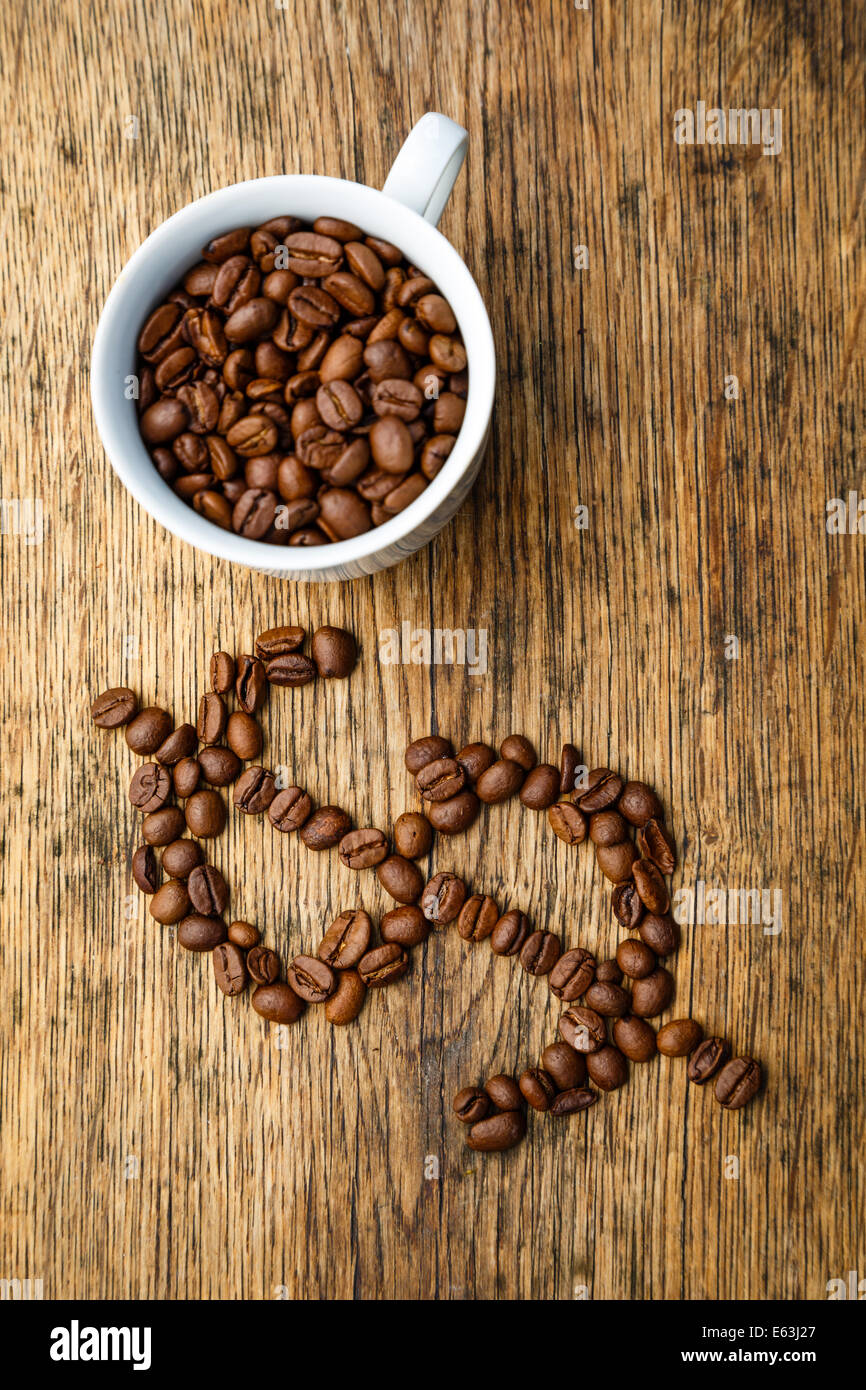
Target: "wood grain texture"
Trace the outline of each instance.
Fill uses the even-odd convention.
[[[826,534],[825,501],[866,487],[864,464],[864,6],[739,0],[575,7],[567,2],[234,4],[15,2],[2,8],[2,498],[42,498],[48,528],[42,545],[2,535],[4,852],[2,895],[2,1277],[42,1278],[47,1296],[467,1298],[824,1297],[827,1279],[865,1268],[863,1171],[862,951],[866,537]],[[350,681],[274,693],[267,716],[267,758],[366,823],[386,825],[413,803],[402,748],[431,727],[462,741],[525,731],[549,759],[571,735],[589,763],[617,766],[659,788],[683,851],[675,883],[781,889],[784,925],[687,928],[671,1017],[690,1013],[766,1063],[767,1093],[745,1113],[727,1115],[670,1060],[633,1070],[629,1086],[571,1122],[531,1118],[528,1142],[505,1158],[470,1155],[449,1110],[459,1084],[533,1062],[559,1016],[545,984],[448,932],[431,940],[402,984],[371,999],[356,1027],[334,1033],[314,1011],[284,1037],[216,990],[207,961],[183,954],[130,893],[136,818],[125,797],[133,760],[123,740],[88,726],[88,699],[107,684],[125,683],[184,718],[195,709],[212,649],[246,650],[256,632],[281,621],[346,624],[360,636],[363,663]],[[501,374],[492,448],[472,498],[434,544],[398,569],[339,588],[284,584],[196,554],[141,513],[109,469],[89,412],[88,361],[99,308],[126,258],[167,214],[224,183],[282,171],[326,172],[380,185],[405,133],[427,108],[444,111],[470,129],[470,158],[441,224],[478,280],[494,325]],[[618,938],[591,851],[570,851],[516,804],[494,810],[431,859],[578,943],[610,955]],[[293,955],[359,895],[374,914],[388,905],[372,880],[236,817],[214,853],[235,886],[234,913],[261,922],[270,943]],[[783,109],[783,152],[674,144],[673,112],[698,103]],[[377,635],[401,625],[488,630],[489,671],[379,663]],[[727,375],[739,377],[740,400],[724,399]],[[573,268],[574,245],[587,245],[588,268]]]

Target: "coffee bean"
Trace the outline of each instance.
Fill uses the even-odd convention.
[[[324,1010],[327,1021],[335,1026],[343,1026],[354,1020],[359,1014],[367,997],[367,988],[358,972],[353,969],[342,971],[338,978],[336,989],[326,1002]]]
[[[412,905],[402,905],[385,913],[380,921],[379,928],[383,942],[394,943],[406,948],[411,948],[421,944],[427,939],[431,926],[419,907]]]
[[[620,843],[609,846],[598,846],[596,850],[596,857],[599,867],[605,876],[614,883],[618,884],[632,877],[632,866],[637,858],[637,851],[631,840],[626,840]]]
[[[400,815],[394,825],[393,837],[395,849],[398,854],[407,859],[420,859],[428,853],[432,844],[432,827],[426,817],[415,811]]]
[[[639,1017],[649,1018],[658,1016],[668,1007],[674,995],[674,979],[667,970],[659,966],[649,975],[635,981],[632,991],[631,1002],[631,1011]]]
[[[662,877],[654,863],[647,859],[637,859],[630,868],[641,900],[648,912],[654,915],[661,915],[667,912],[670,902],[668,891]]]
[[[407,951],[395,943],[389,943],[366,952],[358,966],[358,972],[367,988],[376,988],[385,986],[396,981],[406,974],[409,963]]]
[[[315,810],[306,821],[300,831],[300,839],[309,850],[321,851],[334,847],[351,830],[351,820],[347,813],[337,806],[328,805]]]
[[[584,948],[575,948],[563,954],[555,964],[550,974],[549,983],[552,994],[568,1003],[583,995],[593,982],[595,976],[596,962],[595,957]]]
[[[712,1037],[699,1042],[689,1059],[687,1073],[689,1080],[699,1085],[706,1083],[730,1059],[731,1049],[730,1045],[724,1038]]]
[[[607,810],[591,814],[589,825],[589,836],[593,844],[597,846],[613,846],[621,843],[628,838],[628,823],[617,811]]]
[[[487,1095],[481,1088],[474,1086],[467,1086],[458,1091],[453,1100],[453,1109],[459,1120],[465,1124],[475,1124],[486,1116],[490,1107],[490,1101]]]
[[[283,626],[270,629],[260,634],[255,640],[255,656],[265,664],[276,657],[295,652],[303,645],[305,633],[303,628],[296,626]]]
[[[161,764],[168,767],[174,767],[182,761],[195,753],[198,742],[196,730],[191,724],[186,723],[177,727],[160,745],[155,754],[157,761]]]
[[[586,1079],[586,1064],[584,1055],[580,1053],[570,1044],[564,1041],[557,1041],[545,1047],[540,1059],[541,1067],[551,1078],[558,1091],[566,1091],[582,1087]]]
[[[662,874],[672,874],[676,866],[676,851],[673,839],[663,823],[655,819],[651,819],[638,831],[637,840],[638,848],[644,859],[653,863]]]
[[[145,763],[136,770],[130,782],[129,797],[130,803],[145,814],[159,809],[165,805],[171,795],[172,785],[171,775],[165,768],[154,763]]]
[[[565,742],[562,748],[560,766],[560,783],[559,788],[560,794],[565,795],[574,790],[575,775],[579,762],[579,756],[576,747],[571,743]]]
[[[219,988],[226,996],[235,997],[242,993],[246,987],[248,979],[244,953],[238,946],[230,941],[216,945],[212,953],[212,961],[215,979]]]
[[[561,945],[559,938],[549,932],[535,931],[527,937],[519,953],[520,962],[525,971],[534,976],[544,976],[550,973],[560,957]]]
[[[236,676],[235,659],[228,653],[220,651],[212,656],[210,662],[210,671],[211,687],[214,692],[221,694],[228,693],[233,687]]]
[[[312,803],[310,797],[300,787],[292,786],[277,793],[270,805],[267,814],[272,825],[279,831],[285,833],[298,830],[305,824],[312,812]]]
[[[519,1086],[512,1076],[505,1074],[497,1074],[487,1080],[483,1089],[495,1107],[501,1111],[513,1111],[522,1109],[523,1099]]]
[[[252,765],[244,770],[234,786],[233,801],[235,807],[247,814],[264,814],[276,796],[276,783],[273,773],[259,765]]]
[[[115,687],[104,692],[91,704],[91,718],[97,726],[108,729],[114,729],[127,724],[135,717],[138,707],[138,700],[133,691],[124,687]]]
[[[597,1093],[588,1088],[574,1088],[562,1092],[556,1096],[550,1107],[550,1114],[558,1117],[570,1115],[585,1110],[594,1104],[598,1099]]]
[[[149,911],[156,921],[165,926],[180,922],[189,911],[190,902],[185,885],[180,881],[172,879],[163,884],[152,896],[149,905]]]
[[[241,761],[232,750],[221,745],[214,745],[201,749],[198,758],[198,766],[203,780],[210,785],[220,787],[229,785],[238,778],[241,772]]]
[[[142,836],[146,843],[153,846],[166,846],[182,835],[185,825],[184,813],[178,807],[165,807],[145,816],[142,825]]]
[[[266,681],[265,668],[258,658],[245,654],[238,658],[235,688],[237,701],[242,711],[250,715],[254,714],[263,703],[266,689]]]
[[[490,936],[491,948],[495,954],[503,956],[513,956],[519,953],[530,934],[531,929],[527,917],[517,910],[510,910],[501,916]]]
[[[448,925],[458,917],[466,898],[466,886],[462,879],[449,872],[436,874],[427,884],[420,897],[420,908],[424,917],[433,924],[441,926]]]
[[[471,1149],[482,1152],[500,1152],[512,1148],[524,1138],[526,1131],[526,1119],[522,1110],[513,1110],[491,1116],[472,1124],[467,1141]]]
[[[578,805],[587,815],[606,809],[615,803],[623,789],[623,780],[618,774],[606,768],[593,769],[588,775],[586,789],[578,798]]]
[[[480,808],[480,802],[475,793],[470,791],[464,791],[444,802],[431,802],[426,805],[426,814],[433,828],[445,835],[455,835],[465,832],[476,818]]]
[[[185,879],[203,859],[203,852],[200,845],[196,841],[186,838],[178,838],[167,844],[163,852],[162,859],[162,866],[165,872],[175,879]]]
[[[461,765],[454,758],[442,758],[426,764],[417,774],[416,784],[423,800],[430,802],[445,802],[458,794],[464,789],[466,774]]]
[[[205,916],[221,916],[228,903],[228,887],[222,874],[213,865],[199,865],[191,870],[187,883],[187,889],[191,903],[196,912]]]
[[[586,1054],[596,1051],[607,1043],[607,1029],[603,1018],[591,1009],[572,1005],[559,1019],[559,1030],[563,1040],[571,1045],[576,1051]]]
[[[616,960],[610,958],[600,961],[596,968],[596,982],[603,984],[621,984],[623,978],[623,974]]]
[[[577,806],[567,801],[561,801],[551,806],[548,810],[548,821],[555,835],[564,842],[570,845],[580,844],[586,839],[588,822],[586,817]]]
[[[161,870],[153,849],[150,845],[143,845],[136,850],[132,859],[132,872],[135,883],[144,894],[154,894],[159,887],[161,879]]]
[[[606,1045],[587,1055],[587,1068],[589,1077],[601,1090],[611,1091],[625,1084],[628,1079],[628,1065],[621,1051],[616,1046]]]
[[[647,784],[639,781],[630,781],[625,784],[619,799],[618,807],[622,815],[634,826],[642,827],[653,817],[660,818],[662,814],[662,807],[655,794]]]
[[[256,945],[247,951],[246,963],[249,973],[253,980],[261,984],[269,984],[278,980],[280,972],[280,959],[276,952],[261,945]]]
[[[341,862],[347,867],[357,870],[376,866],[387,857],[389,848],[387,837],[376,828],[351,831],[340,840],[338,852]]]
[[[312,657],[319,675],[325,678],[345,678],[350,674],[357,660],[357,649],[354,637],[343,629],[331,626],[325,626],[318,629],[313,636],[311,646]]]
[[[200,777],[200,765],[197,758],[182,758],[174,767],[172,776],[175,794],[182,799],[189,797],[198,788]]]
[[[334,992],[337,982],[334,973],[326,963],[317,958],[303,955],[298,955],[287,969],[288,982],[300,998],[310,1003],[322,1003]]]
[[[738,1057],[726,1063],[715,1081],[714,1092],[716,1100],[726,1109],[733,1110],[741,1108],[753,1098],[762,1085],[762,1069],[758,1062],[748,1057]]]
[[[231,923],[228,929],[228,940],[246,952],[259,944],[260,938],[260,933],[253,925],[242,920],[238,920]]]
[[[476,794],[482,802],[489,804],[501,803],[511,797],[521,786],[525,778],[525,769],[517,762],[510,759],[500,759],[481,774],[476,783]]]
[[[702,1040],[703,1032],[702,1026],[692,1019],[677,1019],[667,1023],[658,1031],[657,1042],[658,1051],[666,1056],[675,1057],[686,1056],[694,1050]]]
[[[613,1027],[614,1042],[621,1052],[631,1061],[641,1063],[651,1060],[656,1054],[656,1034],[652,1027],[643,1019],[629,1014],[615,1020]]]
[[[537,755],[531,743],[524,736],[513,734],[502,741],[499,751],[501,760],[515,762],[526,772],[532,771],[537,762]]]
[[[213,745],[219,742],[223,735],[227,723],[228,711],[221,695],[215,692],[207,692],[201,698],[199,706],[197,726],[197,734],[200,741],[205,745]]]
[[[249,761],[259,756],[262,749],[262,734],[260,725],[252,716],[244,711],[235,711],[229,717],[226,728],[226,740],[230,749],[243,761]]]
[[[266,670],[268,683],[281,687],[297,688],[310,683],[316,676],[316,668],[310,658],[298,651],[275,657],[269,661]]]
[[[497,760],[495,751],[484,743],[476,742],[465,746],[457,755],[457,760],[463,768],[469,781],[473,783]]]
[[[453,757],[453,748],[449,741],[440,737],[431,735],[416,740],[410,744],[405,753],[405,764],[408,771],[415,776],[428,764],[440,759]]]
[[[196,914],[190,914],[179,923],[177,935],[178,944],[188,951],[201,953],[211,951],[226,940],[226,929],[223,920]]]
[[[317,951],[318,958],[333,969],[342,970],[354,968],[368,951],[372,933],[372,923],[368,914],[360,909],[342,911],[330,925],[323,938]]]
[[[164,710],[158,707],[146,707],[126,724],[125,738],[129,747],[134,753],[144,756],[149,756],[155,753],[171,732],[173,727],[171,716]]]
[[[617,948],[616,959],[618,965],[624,974],[634,979],[644,978],[654,971],[658,963],[656,955],[644,942],[629,938],[621,942]]]
[[[424,887],[424,879],[416,864],[398,855],[391,855],[377,866],[376,872],[378,880],[387,893],[397,901],[403,903],[414,903],[420,897]]]
[[[603,983],[596,980],[586,992],[585,999],[588,1008],[605,1017],[616,1017],[624,1015],[628,1011],[631,1000],[629,994],[618,985],[610,983]]]
[[[457,919],[457,930],[462,939],[474,942],[482,941],[491,935],[500,917],[497,905],[490,896],[473,895],[464,902]]]
[[[199,838],[211,838],[221,834],[225,826],[226,816],[226,807],[218,792],[211,790],[198,790],[186,801],[185,812],[186,825],[191,833]]]
[[[290,1024],[296,1022],[302,1015],[306,1007],[304,1003],[295,993],[289,984],[282,982],[275,982],[260,985],[252,994],[252,1006],[259,1015],[268,1021],[280,1024]],[[249,956],[246,963],[249,965]]]
[[[678,925],[669,914],[659,916],[652,914],[647,916],[640,922],[639,931],[641,939],[659,956],[664,957],[674,952],[678,949],[680,937]]]
[[[635,930],[639,925],[645,910],[633,880],[627,880],[616,885],[612,893],[611,902],[614,914],[619,924],[627,930]]]
[[[530,771],[519,793],[520,801],[530,809],[543,810],[554,805],[559,794],[560,775],[558,770],[550,764],[540,764]]]

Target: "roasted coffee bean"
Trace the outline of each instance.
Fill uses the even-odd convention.
[[[558,770],[550,764],[540,764],[530,771],[520,791],[520,801],[530,809],[543,810],[553,805],[556,801],[559,794],[560,775]]]
[[[500,1152],[514,1147],[524,1138],[526,1131],[526,1119],[522,1110],[513,1110],[490,1116],[472,1124],[467,1141],[471,1149],[482,1152]]]
[[[108,729],[118,728],[126,724],[135,717],[138,707],[138,700],[133,691],[124,687],[116,687],[108,690],[99,695],[91,706],[91,718],[97,726]]]
[[[622,941],[617,948],[616,959],[618,966],[624,974],[634,979],[644,978],[654,970],[658,963],[656,955],[644,942],[629,938]]]
[[[212,953],[212,963],[216,982],[221,991],[228,997],[236,997],[245,990],[248,980],[244,951],[230,940],[216,946]]]
[[[526,772],[532,771],[537,762],[537,756],[531,743],[524,736],[513,734],[504,739],[500,746],[499,753],[501,760],[515,762]]]
[[[421,944],[427,939],[430,931],[430,924],[419,907],[412,905],[402,905],[385,913],[380,921],[379,928],[383,942],[394,943],[406,948],[411,948]]]
[[[478,797],[472,791],[464,791],[444,802],[432,802],[427,804],[426,813],[431,825],[442,834],[453,835],[462,833],[469,828],[479,812],[480,804]]]
[[[623,977],[623,973],[616,960],[612,958],[607,958],[597,964],[595,977],[597,982],[603,984],[621,984]]]
[[[416,864],[398,855],[391,855],[377,866],[376,872],[378,880],[385,891],[399,903],[415,903],[424,889],[424,879]]]
[[[475,1124],[486,1116],[490,1108],[490,1101],[488,1096],[481,1088],[474,1086],[467,1086],[458,1091],[453,1100],[453,1109],[459,1120],[465,1124]]]
[[[618,812],[610,810],[605,810],[591,815],[589,823],[589,836],[593,844],[597,846],[612,846],[625,841],[628,837],[628,824]]]
[[[345,678],[350,674],[357,660],[357,649],[354,637],[343,629],[331,626],[323,626],[314,633],[311,644],[312,657],[319,675],[325,678]]]
[[[617,1017],[622,1016],[628,1011],[630,1004],[630,995],[618,985],[609,983],[601,983],[596,980],[588,989],[585,996],[586,1006],[590,1009],[604,1017]]]
[[[144,813],[148,813],[160,809],[168,802],[172,789],[172,781],[170,773],[163,767],[155,763],[145,763],[137,769],[131,780],[129,788],[129,799],[132,805]]]
[[[221,834],[225,826],[226,816],[226,807],[219,793],[213,790],[199,790],[188,798],[185,808],[185,817],[187,826],[191,833],[200,838],[210,838]]]
[[[312,803],[310,797],[300,787],[292,786],[277,793],[268,809],[268,817],[272,825],[279,831],[284,833],[300,830],[312,813]]]
[[[142,892],[149,895],[155,893],[159,887],[161,880],[161,870],[153,849],[150,845],[143,845],[136,850],[132,859],[132,872],[135,883]]]
[[[342,970],[354,968],[368,951],[372,933],[372,923],[368,914],[360,909],[342,911],[326,931],[317,951],[318,958],[333,969]]]
[[[586,817],[576,805],[567,801],[560,801],[551,806],[548,810],[548,821],[555,835],[569,845],[581,844],[586,839],[588,822]]]
[[[280,959],[276,952],[261,945],[256,945],[248,950],[246,961],[247,968],[253,980],[261,984],[269,984],[278,980],[280,972]]]
[[[680,939],[678,926],[672,917],[668,914],[663,916],[647,915],[641,922],[639,928],[640,937],[658,956],[663,957],[673,953],[678,949]]]
[[[473,895],[464,902],[457,919],[457,930],[462,939],[474,942],[485,940],[491,935],[500,917],[497,905],[490,896]]]
[[[228,887],[222,874],[213,865],[199,865],[190,872],[187,882],[187,889],[191,903],[196,912],[206,916],[221,916],[228,903]]]
[[[318,809],[311,814],[300,830],[300,839],[309,850],[321,851],[334,847],[351,829],[351,820],[347,813],[337,806],[328,805]],[[380,865],[378,871],[384,866]]]
[[[268,682],[277,686],[294,688],[308,684],[316,678],[316,667],[309,657],[298,651],[273,658],[268,662],[266,670]]]
[[[693,1019],[677,1019],[669,1022],[659,1029],[657,1040],[658,1051],[666,1056],[675,1057],[686,1056],[696,1048],[703,1038],[703,1028]]]
[[[438,736],[431,735],[416,740],[410,744],[405,753],[405,766],[411,774],[417,776],[423,767],[439,759],[454,757],[451,743],[447,740]]]
[[[611,901],[614,915],[621,926],[629,930],[635,930],[639,925],[645,910],[633,880],[626,880],[615,887],[612,894]]]
[[[172,879],[164,883],[152,896],[149,905],[149,911],[156,921],[164,925],[176,924],[184,918],[190,909],[190,900],[184,882]]]
[[[204,781],[212,786],[227,786],[239,777],[242,767],[240,760],[232,750],[221,745],[204,747],[200,752],[198,758],[200,773]]]
[[[631,996],[631,1011],[639,1017],[650,1018],[658,1016],[669,1006],[674,994],[674,981],[672,975],[663,967],[659,966],[649,975],[635,981]]]
[[[497,760],[495,751],[485,743],[476,742],[466,746],[457,755],[457,760],[463,768],[469,781],[473,783]]]
[[[652,789],[641,781],[630,781],[625,784],[619,799],[618,808],[623,816],[634,826],[643,827],[651,817],[660,818],[663,814],[661,804]]]
[[[522,785],[526,775],[524,768],[516,761],[508,759],[501,759],[495,762],[480,775],[475,786],[476,794],[482,802],[489,804],[501,803],[516,793]]]
[[[234,685],[236,674],[235,662],[233,656],[220,650],[212,656],[210,662],[211,689],[218,694],[228,693]]]
[[[194,754],[197,747],[198,739],[195,728],[190,724],[186,723],[179,726],[164,740],[156,751],[155,756],[158,762],[167,767],[174,767],[183,760]]]
[[[668,891],[663,879],[655,864],[647,859],[637,859],[632,866],[632,875],[641,900],[648,912],[654,915],[661,915],[667,912],[670,902]]]
[[[662,874],[672,874],[676,866],[676,851],[673,839],[666,827],[657,819],[652,818],[637,832],[637,846],[644,859],[653,863]]]
[[[182,799],[188,798],[198,788],[200,777],[200,764],[196,758],[188,757],[180,760],[173,769],[172,775],[175,794]]]
[[[207,746],[216,744],[220,741],[225,731],[228,715],[227,707],[221,695],[215,692],[207,692],[201,698],[199,706],[197,726],[197,735],[202,744]]]
[[[730,1059],[731,1049],[730,1045],[724,1038],[712,1037],[699,1042],[689,1059],[687,1073],[689,1080],[699,1085],[706,1083]]]
[[[315,957],[298,955],[287,969],[288,982],[300,998],[310,1003],[322,1003],[334,992],[337,982],[334,973],[326,963]]]
[[[609,1044],[587,1055],[587,1068],[589,1077],[601,1090],[611,1091],[625,1084],[628,1079],[628,1064],[621,1051],[615,1046]]]
[[[231,923],[228,929],[228,940],[245,951],[257,946],[260,940],[260,932],[251,924],[242,920],[238,920]]]
[[[387,857],[389,849],[387,837],[376,828],[351,831],[339,841],[339,858],[345,866],[357,870],[374,867],[380,863]]]
[[[632,867],[637,857],[637,850],[631,840],[626,840],[620,843],[609,846],[602,845],[597,847],[596,854],[597,863],[605,876],[613,883],[618,884],[627,880],[632,876]]]
[[[326,1002],[324,1010],[327,1021],[335,1026],[343,1026],[354,1020],[359,1014],[367,996],[367,988],[356,969],[342,971],[338,977],[336,989]]]
[[[145,816],[142,825],[142,836],[146,843],[155,846],[166,846],[182,835],[185,825],[184,813],[177,807],[165,807]]]
[[[563,1041],[556,1041],[545,1048],[540,1058],[541,1067],[552,1080],[559,1092],[582,1087],[586,1079],[586,1067],[585,1056],[568,1043]]]
[[[416,784],[423,800],[430,802],[444,802],[459,794],[463,790],[466,780],[466,774],[461,765],[454,758],[441,758],[427,764],[417,773]]]
[[[714,1089],[715,1098],[725,1109],[732,1110],[741,1108],[753,1098],[762,1085],[762,1069],[758,1062],[748,1057],[738,1057],[726,1063],[716,1079]]]
[[[514,956],[520,952],[530,934],[531,928],[527,917],[517,910],[510,910],[502,915],[494,927],[490,937],[491,948],[495,954],[503,956]]]
[[[262,750],[262,733],[260,725],[251,715],[243,711],[235,711],[229,717],[226,727],[226,741],[230,749],[243,761],[249,761],[259,756]]]
[[[238,703],[244,713],[252,715],[262,706],[266,691],[266,680],[265,667],[258,658],[246,654],[238,657],[235,690]]]
[[[153,755],[172,731],[173,724],[170,714],[158,707],[146,707],[126,724],[125,736],[127,744],[134,753],[144,756]]]
[[[393,837],[395,849],[398,854],[407,859],[417,859],[426,855],[432,846],[432,827],[426,817],[414,811],[400,815],[394,825]]]
[[[614,1042],[621,1052],[631,1061],[641,1063],[651,1060],[657,1051],[655,1030],[643,1019],[630,1014],[615,1020],[613,1027]]]
[[[591,1009],[572,1005],[559,1019],[559,1029],[563,1040],[571,1045],[576,1051],[586,1054],[596,1051],[607,1043],[607,1031],[604,1019],[597,1013]]]
[[[259,1015],[270,1022],[281,1024],[290,1024],[296,1022],[302,1015],[306,1007],[304,1003],[295,993],[289,984],[282,982],[276,982],[260,985],[252,994],[252,1006]],[[249,956],[246,963],[249,967]]]
[[[165,847],[162,857],[162,866],[165,872],[175,879],[186,879],[193,869],[202,862],[204,856],[200,845],[194,840],[187,838],[177,838]]]
[[[560,781],[559,790],[561,795],[566,795],[574,790],[575,776],[579,761],[579,756],[576,747],[571,743],[565,742],[562,748],[560,766]]]
[[[273,773],[259,765],[252,765],[243,772],[236,782],[233,795],[233,800],[235,807],[247,814],[261,814],[266,811],[276,796],[276,783]]]
[[[595,957],[584,948],[574,948],[563,954],[555,964],[550,974],[549,982],[552,993],[557,997],[569,1003],[583,995],[593,982],[595,977],[596,963]]]
[[[467,892],[465,883],[453,873],[445,872],[436,875],[428,882],[421,895],[420,908],[425,918],[435,925],[444,926],[456,920],[464,904]]]
[[[578,805],[587,815],[606,809],[615,803],[623,789],[623,780],[617,773],[605,768],[591,770],[588,775],[586,788],[578,798]]]
[[[519,953],[520,962],[525,971],[534,976],[544,976],[550,973],[560,958],[561,946],[559,938],[549,932],[535,931],[527,937]]]
[[[594,1104],[598,1099],[597,1093],[587,1088],[575,1088],[561,1092],[555,1097],[550,1107],[551,1115],[559,1117],[570,1115],[585,1110]]]
[[[403,977],[408,970],[409,962],[408,955],[405,949],[395,943],[389,943],[367,952],[358,964],[358,972],[367,988],[376,988],[388,985]]]
[[[522,1109],[523,1098],[519,1087],[513,1076],[505,1074],[498,1074],[488,1079],[483,1089],[495,1107],[500,1111],[513,1111]]]
[[[275,657],[296,651],[303,645],[305,633],[303,628],[296,626],[283,626],[270,629],[260,634],[255,640],[255,656],[266,664]]]

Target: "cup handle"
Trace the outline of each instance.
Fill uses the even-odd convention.
[[[398,153],[383,187],[384,193],[409,207],[435,226],[439,220],[465,158],[468,140],[468,132],[445,115],[429,111],[416,123]]]

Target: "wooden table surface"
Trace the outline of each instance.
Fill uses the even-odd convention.
[[[826,502],[864,491],[864,7],[739,0],[577,8],[567,0],[415,3],[109,3],[13,4],[1,13],[3,98],[2,499],[4,865],[2,889],[2,1278],[42,1279],[45,1297],[286,1298],[824,1298],[830,1278],[864,1275],[862,949],[866,536],[827,533]],[[671,1017],[690,1014],[766,1064],[766,1091],[747,1111],[727,1114],[670,1059],[633,1069],[629,1085],[569,1122],[531,1115],[528,1142],[507,1156],[472,1155],[449,1108],[460,1084],[534,1063],[561,1012],[544,982],[449,931],[429,940],[404,983],[372,997],[355,1027],[337,1031],[314,1010],[284,1036],[217,992],[208,961],[185,953],[149,917],[128,873],[138,825],[125,793],[134,761],[123,740],[89,725],[87,703],[104,686],[123,682],[184,718],[195,710],[212,649],[248,650],[256,631],[281,622],[345,624],[358,634],[363,658],[351,680],[273,693],[265,756],[366,824],[388,825],[415,802],[401,756],[408,740],[434,728],[461,742],[525,731],[549,759],[570,736],[589,765],[613,765],[658,787],[682,850],[674,884],[780,892],[781,931],[753,924],[686,927]],[[500,371],[492,448],[470,501],[430,547],[396,569],[341,587],[284,584],[201,556],[154,524],[121,488],[95,432],[88,395],[92,333],[111,282],[146,234],[187,201],[236,180],[287,171],[327,172],[380,186],[404,135],[426,109],[440,109],[469,128],[469,158],[441,225],[475,275],[491,314]],[[438,843],[431,859],[575,943],[611,955],[619,937],[591,850],[570,850],[517,802],[488,811],[462,840]],[[375,916],[389,906],[374,880],[237,817],[213,852],[234,885],[233,907],[288,956],[314,944],[331,915],[360,899]],[[698,104],[781,109],[782,150],[674,143],[674,112]],[[488,670],[381,662],[380,634],[402,626],[487,631]],[[41,501],[45,533],[16,534],[14,498]]]

